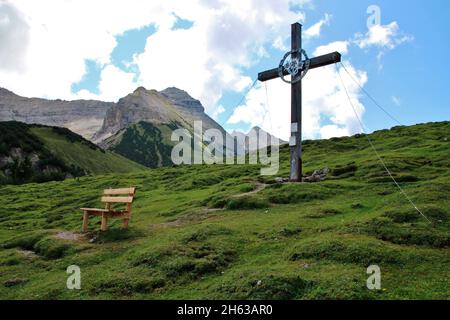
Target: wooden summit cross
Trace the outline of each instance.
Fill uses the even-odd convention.
[[[291,83],[291,136],[289,141],[290,149],[291,161],[290,180],[294,182],[302,182],[302,147],[301,142],[302,132],[301,128],[302,118],[302,87],[301,80],[308,70],[336,63],[341,61],[341,54],[336,52],[308,59],[305,52],[302,50],[301,35],[302,25],[298,23],[291,24],[291,51],[285,55],[278,68],[265,71],[258,74],[258,80],[263,82],[280,77],[286,82]],[[286,58],[290,55],[293,62],[288,66],[283,64]],[[284,76],[291,74],[291,82],[284,80]],[[305,61],[301,61],[303,53],[305,57]]]

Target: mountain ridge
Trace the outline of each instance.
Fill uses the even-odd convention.
[[[66,128],[23,123],[14,121],[0,122],[0,184],[18,184],[32,182],[42,182],[94,174],[121,173],[131,172],[145,169],[146,168],[118,154],[104,150],[88,140]]]
[[[73,100],[69,101],[58,99],[52,100],[40,98],[29,98],[18,95],[8,89],[0,88],[0,121],[17,121],[29,124],[39,124],[51,126],[65,127],[81,135],[87,139],[91,139],[94,134],[103,121],[107,109],[111,107],[114,103],[95,100]]]
[[[73,100],[69,101],[57,99],[51,100],[40,98],[29,98],[20,96],[4,88],[0,88],[0,121],[17,121],[26,123],[65,127],[96,143],[100,143],[127,126],[142,121],[151,122],[155,124],[178,122],[187,129],[192,131],[194,121],[202,121],[204,131],[211,128],[219,129],[223,134],[228,135],[225,129],[213,119],[205,113],[205,109],[199,100],[193,98],[185,91],[172,86],[160,91],[140,86],[131,93],[121,98],[116,102],[106,102],[98,100]]]

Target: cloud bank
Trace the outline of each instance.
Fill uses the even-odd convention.
[[[286,51],[290,35],[289,22],[306,20],[303,6],[313,6],[312,0],[251,0],[247,1],[203,0],[190,1],[102,0],[16,0],[12,1],[0,0],[0,85],[21,95],[49,98],[73,99],[78,98],[114,101],[131,92],[139,85],[160,90],[170,86],[176,86],[187,91],[194,97],[201,100],[210,116],[217,118],[226,111],[220,100],[226,92],[243,93],[253,81],[245,72],[268,56],[271,49]],[[313,138],[352,134],[358,130],[347,109],[348,105],[333,66],[310,71],[304,82],[304,136]],[[265,85],[259,85],[250,91],[244,104],[236,109],[227,124],[258,125],[284,139],[289,137],[290,103],[289,86],[278,80],[267,82],[268,98]],[[371,28],[366,34],[358,34],[347,40],[337,41],[316,48],[314,55],[335,51],[348,53],[350,46],[366,50],[375,47],[384,52],[412,39],[401,33],[396,22]],[[111,56],[117,44],[117,38],[129,30],[140,29],[152,25],[156,31],[147,37],[144,50],[135,53],[131,60],[124,63],[130,68],[121,68],[112,63]],[[83,90],[72,92],[73,85],[80,82],[86,74],[88,60],[96,62],[100,69],[98,93]],[[331,15],[327,14],[305,31],[307,38],[318,38],[325,27],[330,25]],[[346,61],[347,67],[362,84],[367,82],[367,74]],[[349,82],[350,92],[360,113],[365,111],[359,98],[360,91]],[[192,22],[188,28],[176,27],[180,19]]]

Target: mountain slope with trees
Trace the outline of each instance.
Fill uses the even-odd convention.
[[[30,182],[41,182],[64,179],[70,177],[78,177],[90,174],[123,173],[144,170],[142,166],[114,153],[103,150],[91,142],[65,128],[39,125],[31,125],[12,121],[10,122],[0,122],[0,182],[18,184]]]

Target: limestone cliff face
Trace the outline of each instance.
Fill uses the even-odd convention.
[[[27,98],[19,96],[5,89],[0,88],[0,121],[9,121],[13,120],[30,124],[41,124],[45,125],[65,127],[81,135],[87,139],[91,139],[96,131],[98,131],[102,124],[107,110],[115,104],[113,103],[91,100],[76,100],[72,101],[54,100],[49,100],[37,98]]]
[[[156,125],[174,123],[191,131],[195,121],[202,121],[203,129],[216,128],[225,134],[225,130],[205,113],[200,101],[194,99],[185,91],[175,88],[168,88],[160,92],[139,87],[132,93],[121,99],[112,107],[107,112],[102,127],[93,137],[94,142],[99,143],[125,128],[142,121],[152,123]]]

